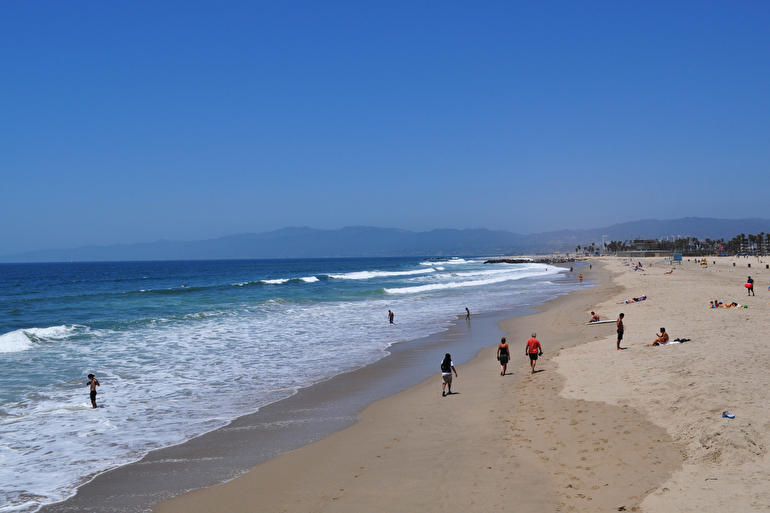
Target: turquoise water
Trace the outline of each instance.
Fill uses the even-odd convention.
[[[137,460],[152,449],[176,444],[225,425],[234,418],[281,399],[320,380],[369,364],[387,355],[388,347],[445,330],[468,307],[473,313],[516,310],[567,292],[573,285],[561,268],[539,264],[486,264],[474,259],[425,260],[412,258],[370,259],[38,264],[0,264],[0,511],[34,511],[44,504],[62,500],[99,472]],[[97,399],[101,408],[91,409],[86,374],[95,373],[101,384]],[[388,324],[387,310],[395,312],[395,323]]]

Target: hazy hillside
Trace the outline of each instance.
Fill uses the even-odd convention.
[[[717,239],[729,239],[739,234],[770,232],[770,220],[762,219],[731,220],[704,218],[685,218],[674,220],[642,220],[587,230],[564,230],[526,235],[482,229],[459,230],[447,229],[418,232],[388,228],[364,227],[348,227],[337,230],[318,230],[305,227],[284,229],[257,234],[240,234],[209,240],[185,242],[162,241],[130,245],[90,246],[64,250],[47,250],[0,257],[1,262],[104,261],[157,260],[238,259],[410,256],[497,255],[520,253],[548,253],[556,251],[572,252],[576,245],[601,244],[603,234],[618,241],[639,237],[658,238],[666,236],[680,236]]]

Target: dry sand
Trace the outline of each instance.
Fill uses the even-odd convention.
[[[709,511],[728,506],[737,511],[767,509],[765,432],[770,417],[761,407],[770,353],[763,345],[767,328],[770,272],[753,260],[724,260],[707,268],[686,261],[670,275],[663,274],[671,266],[654,265],[648,273],[635,272],[616,259],[605,259],[581,270],[586,279],[599,284],[549,302],[541,312],[506,320],[502,325],[512,349],[511,375],[500,377],[494,346],[481,351],[475,360],[458,368],[452,395],[442,399],[439,374],[423,383],[365,408],[357,424],[326,438],[266,462],[229,483],[195,491],[157,505],[155,512],[348,511],[507,511],[528,512],[573,511]],[[621,310],[626,313],[625,351],[616,351],[614,325],[585,325],[591,310],[613,319]],[[750,261],[757,286],[749,308],[709,310],[708,299],[744,302],[746,266]],[[536,374],[530,374],[523,343],[535,330],[545,349]],[[667,328],[672,338],[687,337],[691,342],[663,347],[648,347],[660,325]],[[645,294],[648,301],[618,306],[620,300]],[[730,409],[737,417],[732,420],[722,419],[721,412]]]
[[[770,311],[768,287],[770,273],[757,258],[712,258],[705,267],[687,259],[680,265],[648,265],[657,259],[647,259],[645,272],[634,271],[617,260],[610,260],[611,267],[622,270],[616,281],[630,292],[629,297],[645,294],[650,298],[642,303],[617,305],[618,296],[596,306],[596,312],[610,316],[625,312],[626,332],[622,351],[613,351],[614,333],[583,346],[563,351],[556,359],[560,372],[567,376],[564,398],[598,401],[643,412],[655,425],[660,426],[684,449],[684,466],[642,502],[643,511],[765,511],[770,509],[770,488],[767,484],[770,415],[764,403],[770,380],[767,370],[770,365]],[[690,338],[690,342],[659,347],[648,347],[662,325],[672,338]],[[749,304],[747,309],[726,308],[710,309],[709,300]],[[744,284],[749,274],[755,279],[755,297],[748,297]],[[736,415],[732,421],[721,417],[726,409]],[[674,274],[663,274],[673,268]]]

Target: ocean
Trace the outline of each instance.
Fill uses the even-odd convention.
[[[345,259],[25,264],[0,264],[0,511],[35,511],[44,505],[64,500],[99,473],[139,460],[150,451],[180,443],[228,424],[233,419],[295,394],[300,389],[387,357],[389,348],[446,330],[469,310],[473,313],[515,312],[573,290],[576,283],[563,268],[542,264],[486,264],[480,259],[359,258]],[[92,409],[86,384],[89,372],[99,379],[98,409]],[[388,323],[388,309],[395,313],[394,324]]]

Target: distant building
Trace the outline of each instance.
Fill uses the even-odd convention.
[[[637,250],[646,251],[652,250],[660,242],[656,239],[650,239],[639,238],[631,240],[629,246]]]
[[[670,251],[648,251],[630,250],[628,251],[618,251],[616,254],[617,257],[629,257],[633,258],[642,257],[670,257],[674,254]]]

